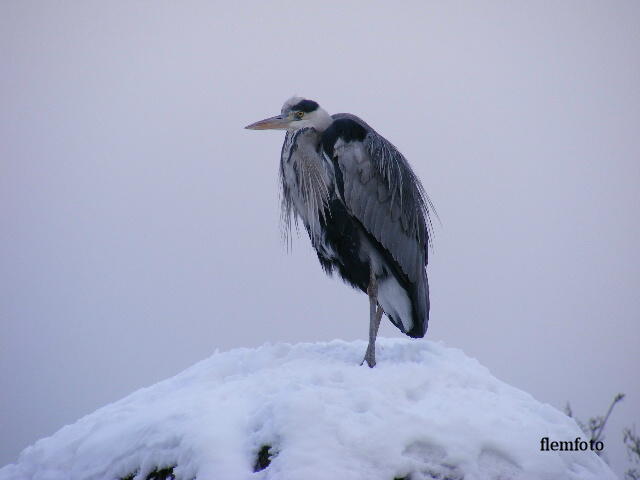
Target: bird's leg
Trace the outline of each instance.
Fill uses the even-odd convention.
[[[375,317],[371,323],[370,321],[369,342],[363,363],[366,359],[368,365],[372,368],[376,365],[375,354],[375,343],[377,336],[378,331],[382,316],[384,312],[381,306],[378,305],[375,313]]]
[[[361,366],[366,361],[369,367],[372,368],[376,365],[375,356],[375,343],[382,315],[384,313],[382,308],[377,301],[377,281],[373,272],[372,272],[369,286],[367,292],[369,297],[370,309],[369,343],[363,360]]]

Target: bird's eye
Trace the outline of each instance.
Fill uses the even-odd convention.
[[[303,118],[304,114],[305,113],[301,111],[297,111],[296,113],[295,111],[295,117],[299,119]]]

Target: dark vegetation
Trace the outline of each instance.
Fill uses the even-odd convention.
[[[175,465],[169,467],[165,467],[160,469],[157,468],[146,476],[144,480],[175,480],[174,469]],[[126,476],[121,478],[121,480],[133,480],[137,474],[137,471]]]
[[[263,470],[267,468],[270,464],[272,458],[276,456],[276,453],[271,451],[272,447],[271,445],[263,445],[258,452],[254,466],[253,472],[258,472]]]

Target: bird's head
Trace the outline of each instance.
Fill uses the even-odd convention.
[[[245,127],[247,129],[260,130],[273,129],[277,129],[293,131],[303,128],[313,128],[320,132],[324,131],[332,122],[332,118],[325,110],[321,108],[317,102],[299,97],[292,97],[285,102],[281,110],[281,114],[253,123]]]

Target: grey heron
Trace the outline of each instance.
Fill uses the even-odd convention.
[[[375,342],[382,315],[386,315],[399,330],[413,338],[423,337],[427,331],[430,303],[426,268],[431,228],[429,210],[433,206],[419,180],[404,157],[393,145],[357,116],[345,113],[330,115],[315,101],[293,96],[284,103],[280,114],[251,124],[244,128],[256,130],[275,129],[286,130],[280,164],[282,216],[286,232],[290,232],[292,219],[303,223],[323,269],[329,276],[335,271],[348,284],[365,292],[369,298],[369,342],[362,364],[366,361],[369,367],[375,366]]]

